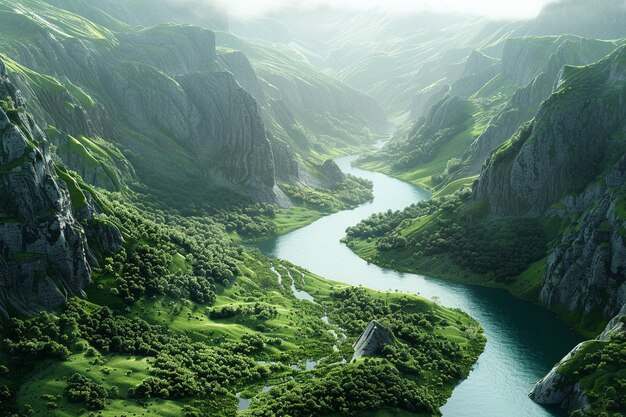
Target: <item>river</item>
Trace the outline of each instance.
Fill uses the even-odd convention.
[[[503,290],[462,284],[414,274],[398,272],[367,263],[340,242],[347,228],[375,213],[401,209],[430,197],[428,193],[412,185],[385,175],[352,167],[351,163],[357,157],[351,156],[335,159],[343,172],[371,180],[374,185],[374,200],[355,209],[336,213],[323,218],[306,227],[255,245],[266,255],[288,260],[328,279],[380,290],[394,290],[419,294],[427,298],[438,297],[443,305],[463,309],[482,324],[488,340],[486,348],[469,377],[458,386],[449,400],[442,408],[444,417],[538,417],[567,415],[560,410],[545,408],[534,403],[526,396],[535,383],[582,338],[552,313],[531,303],[518,300]]]

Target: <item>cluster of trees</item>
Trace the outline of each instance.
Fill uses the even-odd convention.
[[[384,213],[372,216],[347,231],[347,241],[376,239],[376,246],[379,251],[403,251],[403,256],[418,260],[426,256],[442,254],[449,255],[456,264],[463,268],[478,274],[485,274],[500,282],[508,282],[514,279],[532,263],[544,257],[547,249],[547,239],[541,223],[535,218],[487,218],[481,215],[474,218],[464,212],[464,205],[471,197],[471,192],[466,189],[451,196],[417,204],[402,211]],[[404,220],[412,222],[420,221],[435,213],[438,214],[423,226],[405,237],[403,227]]]
[[[373,186],[371,181],[348,175],[343,182],[331,189],[325,189],[321,188],[313,189],[285,184],[282,187],[286,194],[294,201],[299,203],[309,205],[324,210],[338,210],[356,206],[365,202],[369,201],[374,197],[372,192]]]
[[[65,395],[71,403],[84,403],[88,410],[99,410],[104,409],[107,398],[112,398],[116,396],[117,392],[116,388],[107,389],[102,385],[83,375],[76,373],[67,379],[68,380],[66,388],[64,392]]]
[[[475,273],[491,275],[497,282],[511,282],[531,264],[545,256],[547,241],[542,227],[537,219],[531,218],[482,219],[474,222],[464,221],[452,216],[447,217],[439,216],[427,230],[421,230],[411,236],[405,245],[410,249],[414,257],[418,257],[445,254],[449,255],[456,264]]]
[[[75,340],[75,327],[62,316],[52,314],[43,312],[26,321],[16,318],[12,318],[5,328],[6,335],[5,344],[9,352],[19,358],[28,358],[34,360],[51,358],[56,359],[66,359],[71,353],[68,348]]]
[[[190,299],[197,302],[211,304],[215,298],[214,287],[216,283],[229,284],[239,272],[238,265],[242,250],[233,246],[223,228],[206,218],[187,218],[172,214],[168,214],[152,207],[147,208],[140,203],[133,206],[117,200],[114,195],[109,195],[108,204],[112,207],[111,214],[102,216],[125,232],[126,241],[124,247],[113,255],[104,259],[102,268],[115,279],[114,293],[130,304],[145,295],[158,294]],[[172,270],[173,257],[181,253],[185,255],[183,261],[191,270]]]
[[[240,236],[246,238],[256,238],[271,235],[275,233],[277,228],[275,224],[272,220],[276,215],[276,211],[275,206],[263,203],[253,203],[255,204],[240,205],[223,209],[216,209],[210,214],[216,221],[224,226],[228,232],[235,232]]]
[[[403,210],[394,211],[390,210],[380,213],[376,213],[354,226],[350,227],[346,230],[346,241],[349,242],[356,239],[367,240],[372,238],[383,237],[394,231],[405,219],[413,219],[427,216],[440,210],[442,204],[451,203],[456,207],[456,203],[449,197],[443,197],[439,199],[430,199],[410,206]]]
[[[278,316],[278,311],[276,307],[268,304],[258,302],[251,305],[244,305],[240,304],[234,305],[227,305],[211,309],[208,316],[213,319],[226,319],[240,316],[252,318],[261,321],[265,321],[273,319]]]
[[[116,314],[106,307],[90,312],[70,302],[62,313],[55,315],[42,313],[28,320],[15,319],[11,322],[6,343],[15,359],[21,363],[29,363],[36,359],[65,359],[72,353],[86,349],[84,341],[100,352],[151,357],[151,376],[130,391],[130,395],[137,398],[155,397],[175,399],[181,398],[204,397],[208,393],[220,391],[224,387],[242,386],[269,377],[269,367],[257,363],[251,356],[262,350],[267,343],[276,343],[257,333],[243,335],[239,341],[226,343],[213,347],[192,340],[184,334],[173,332],[164,327],[150,324],[139,318],[129,318]],[[66,395],[71,402],[85,402],[90,409],[102,409],[105,400],[113,393],[80,375],[70,378]]]
[[[363,363],[352,364],[339,368],[335,368],[322,377],[307,380],[301,383],[291,382],[274,388],[253,402],[251,409],[246,412],[247,415],[258,417],[289,416],[293,417],[326,415],[337,412],[346,415],[357,415],[361,412],[386,408],[399,408],[417,413],[436,414],[438,407],[443,401],[441,394],[428,390],[413,380],[405,378],[392,366],[376,360],[367,360]]]
[[[0,108],[6,113],[15,110],[15,104],[12,98],[13,97],[8,96],[3,99],[0,99]]]
[[[435,387],[454,381],[468,373],[480,348],[475,352],[464,352],[458,343],[452,342],[434,332],[434,328],[450,325],[437,317],[431,312],[408,312],[399,305],[390,304],[386,300],[369,295],[365,289],[356,287],[341,290],[332,294],[339,301],[331,311],[332,318],[344,328],[349,336],[358,337],[372,319],[384,324],[393,332],[397,343],[384,349],[382,356],[404,373],[416,376],[436,376]],[[479,335],[481,339],[476,345],[480,345],[485,340]]]
[[[433,185],[437,186],[446,180],[450,176],[454,174],[460,170],[463,164],[461,158],[453,158],[447,161],[446,167],[442,173],[433,175],[431,178]]]

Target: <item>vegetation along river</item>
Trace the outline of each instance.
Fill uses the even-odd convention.
[[[376,289],[418,293],[427,298],[438,297],[443,305],[461,308],[481,323],[488,339],[487,347],[469,377],[457,387],[448,403],[442,409],[444,417],[531,417],[564,415],[557,409],[547,409],[532,402],[527,396],[533,385],[539,379],[580,340],[579,336],[552,313],[531,303],[518,300],[502,290],[463,284],[407,273],[398,272],[367,263],[340,242],[347,228],[377,212],[401,209],[430,197],[427,192],[412,185],[385,175],[352,167],[351,162],[357,157],[352,156],[335,159],[343,172],[372,180],[374,187],[374,201],[352,210],[340,212],[323,218],[308,226],[293,232],[258,244],[259,249],[265,254],[290,261],[324,277],[353,285],[360,285]]]

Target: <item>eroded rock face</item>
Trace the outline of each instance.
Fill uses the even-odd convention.
[[[559,372],[559,368],[566,362],[576,355],[578,351],[588,343],[588,341],[579,344],[561,360],[558,364],[554,366],[550,372],[535,385],[529,395],[532,400],[540,404],[547,405],[559,405],[563,408],[571,410],[580,409],[586,410],[589,405],[589,399],[585,394],[580,385],[577,381],[568,380]],[[626,303],[621,308],[620,312],[609,322],[604,331],[600,334],[596,340],[608,340],[615,335],[626,332],[626,327],[623,320],[626,315]]]
[[[386,327],[374,320],[368,324],[368,325],[362,334],[358,339],[354,345],[354,349],[355,351],[352,359],[358,359],[364,356],[370,356],[378,354],[386,346],[395,344],[395,340],[391,331]]]
[[[624,231],[623,195],[626,191],[626,157],[611,150],[626,122],[626,48],[620,48],[608,58],[592,66],[581,68],[566,68],[554,94],[543,104],[535,120],[521,128],[507,145],[496,150],[488,162],[475,189],[475,197],[487,202],[492,215],[513,216],[529,215],[573,216],[577,219],[561,237],[559,242],[548,256],[545,274],[541,285],[539,299],[548,306],[585,313],[596,313],[612,318],[626,301],[626,249]]]
[[[11,45],[8,54],[19,63],[42,73],[57,74],[59,79],[79,85],[98,99],[91,107],[72,98],[60,86],[58,94],[33,89],[28,98],[36,98],[37,119],[75,136],[102,137],[119,145],[136,171],[118,168],[152,187],[169,191],[189,187],[210,196],[217,188],[227,188],[242,195],[284,205],[289,203],[274,182],[275,170],[272,149],[256,102],[225,69],[225,64],[217,58],[214,32],[197,27],[181,25],[159,25],[137,32],[113,35],[106,42],[58,37],[43,31],[33,43]],[[114,190],[114,184],[96,170],[84,168],[93,166],[71,153],[59,152],[65,163],[98,184]],[[233,64],[245,65],[234,55]],[[242,84],[248,74],[241,70]]]
[[[453,95],[467,98],[481,89],[485,84],[499,73],[500,69],[500,61],[494,58],[488,56],[478,51],[473,51],[468,58],[461,78],[453,83],[450,94]]]
[[[344,181],[346,177],[337,164],[332,160],[326,160],[321,167],[321,171],[327,179],[329,184],[333,185],[338,185]]]
[[[626,301],[626,245],[624,240],[623,231],[626,226],[626,219],[620,218],[618,211],[620,197],[606,188],[596,201],[591,202],[590,207],[579,219],[572,232],[565,234],[548,258],[547,265],[539,297],[541,301],[547,305],[565,308],[570,311],[580,311],[586,314],[599,313],[604,316],[611,316],[617,313]],[[619,170],[626,179],[626,158],[623,158]],[[622,193],[626,181],[621,182]],[[592,188],[603,188],[594,184]]]
[[[615,43],[569,36],[561,36],[542,40],[522,39],[509,40],[505,45],[502,67],[503,74],[516,82],[523,82],[531,77],[531,80],[516,91],[502,111],[490,122],[488,127],[472,144],[463,155],[463,159],[468,167],[464,171],[464,175],[479,173],[482,166],[494,149],[511,137],[520,126],[533,118],[543,101],[548,98],[553,91],[563,65],[585,65],[600,60],[616,48]],[[518,58],[523,62],[534,62],[538,65],[518,66]]]
[[[622,78],[626,73],[626,67],[623,63],[626,49],[621,48],[609,58],[589,67],[581,68],[571,68],[565,76],[566,81],[542,106],[533,123],[528,127],[518,143],[506,150],[498,149],[487,164],[477,188],[477,196],[488,199],[491,213],[499,215],[522,215],[532,212],[541,213],[567,193],[578,193],[599,174],[602,159],[606,156],[609,139],[623,127],[626,120],[626,85]]]
[[[4,110],[0,110],[0,219],[0,314],[6,316],[12,313],[29,314],[42,309],[52,309],[63,303],[69,295],[84,295],[83,290],[90,281],[91,269],[87,260],[87,245],[83,229],[73,216],[70,197],[64,183],[58,179],[48,146],[43,134],[27,114],[12,109],[10,119]],[[9,83],[3,64],[0,68],[0,98],[10,97],[18,106],[23,104],[21,97]]]

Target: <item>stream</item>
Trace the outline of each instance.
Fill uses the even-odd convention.
[[[356,286],[360,285],[379,290],[415,293],[427,298],[437,297],[444,306],[461,308],[481,323],[488,341],[486,348],[468,378],[459,384],[451,397],[441,410],[445,417],[528,417],[563,416],[567,414],[557,408],[546,408],[532,402],[527,396],[533,385],[550,370],[552,366],[580,341],[581,337],[554,314],[534,304],[516,299],[504,290],[457,283],[409,273],[398,272],[367,263],[340,242],[347,227],[355,225],[372,214],[389,210],[398,210],[431,197],[427,192],[410,184],[379,173],[362,170],[351,166],[356,156],[335,159],[343,172],[371,180],[374,185],[374,200],[356,208],[327,216],[306,227],[255,245],[266,255],[287,260],[326,278]]]

